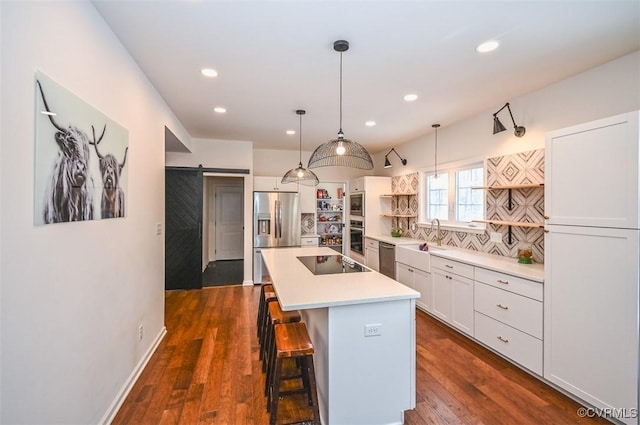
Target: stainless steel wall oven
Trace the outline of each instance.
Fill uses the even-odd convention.
[[[364,222],[361,220],[350,220],[350,249],[355,252],[359,254],[364,255],[363,239],[364,229]]]

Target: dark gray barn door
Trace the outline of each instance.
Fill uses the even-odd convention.
[[[202,288],[202,216],[203,184],[202,171],[197,169],[190,170],[165,168],[165,289],[193,289]]]

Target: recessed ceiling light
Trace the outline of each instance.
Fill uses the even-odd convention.
[[[365,122],[365,125],[369,127],[372,127],[376,125],[376,122],[372,120],[370,120]]]
[[[296,134],[295,130],[287,130],[286,133],[288,135],[294,135]]]
[[[207,77],[213,78],[218,76],[218,74],[216,70],[209,68],[203,68],[201,71],[202,75],[206,76]]]
[[[415,94],[408,94],[404,96],[404,100],[409,102],[414,101],[419,97]]]
[[[479,53],[487,53],[495,50],[499,47],[500,43],[499,41],[495,40],[489,40],[478,45],[475,50]]]
[[[214,112],[222,114],[222,113],[226,113],[226,108],[222,107],[215,107],[214,110]]]

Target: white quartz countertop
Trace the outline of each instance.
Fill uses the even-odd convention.
[[[518,263],[516,258],[507,257],[471,250],[449,246],[442,246],[443,249],[434,249],[429,251],[429,254],[463,262],[479,267],[543,283],[544,279],[544,265],[539,263],[529,264],[522,264]],[[424,240],[415,239],[404,237],[394,237],[374,234],[364,236],[380,241],[401,245],[423,244]],[[435,242],[427,241],[429,246],[434,246]]]
[[[423,243],[424,241],[417,239],[410,238],[406,237],[393,237],[390,235],[371,234],[367,234],[363,237],[373,239],[395,245],[412,244],[416,243],[417,244]]]
[[[326,247],[307,247],[305,248],[274,248],[261,250],[264,261],[282,309],[286,311],[301,309],[308,309],[321,308],[344,305],[370,303],[417,298],[421,295],[416,291],[384,275],[372,270],[367,272],[315,275],[296,257],[306,256],[337,255],[336,251]]]
[[[446,246],[443,246],[444,250],[433,250],[429,251],[431,255],[449,259],[459,261],[479,267],[508,274],[542,283],[544,280],[544,268],[543,264],[536,263],[532,264],[522,264],[518,263],[516,258],[507,257],[481,252]]]

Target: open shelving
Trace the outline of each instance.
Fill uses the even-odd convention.
[[[471,187],[473,189],[496,190],[508,190],[508,202],[507,209],[511,212],[513,208],[512,197],[512,189],[527,189],[544,188],[544,183],[528,183],[526,184],[500,185]],[[520,222],[497,220],[472,220],[472,222],[487,223],[491,224],[508,226],[508,243],[512,244],[512,226],[518,227],[539,228],[544,228],[544,223],[526,222]]]
[[[340,188],[344,194],[344,189],[342,184],[333,184],[323,183],[330,189],[317,189],[316,206],[316,232],[319,236],[319,246],[326,246],[340,252],[343,252],[344,230],[344,197],[340,195]],[[329,193],[337,195],[333,198]]]

